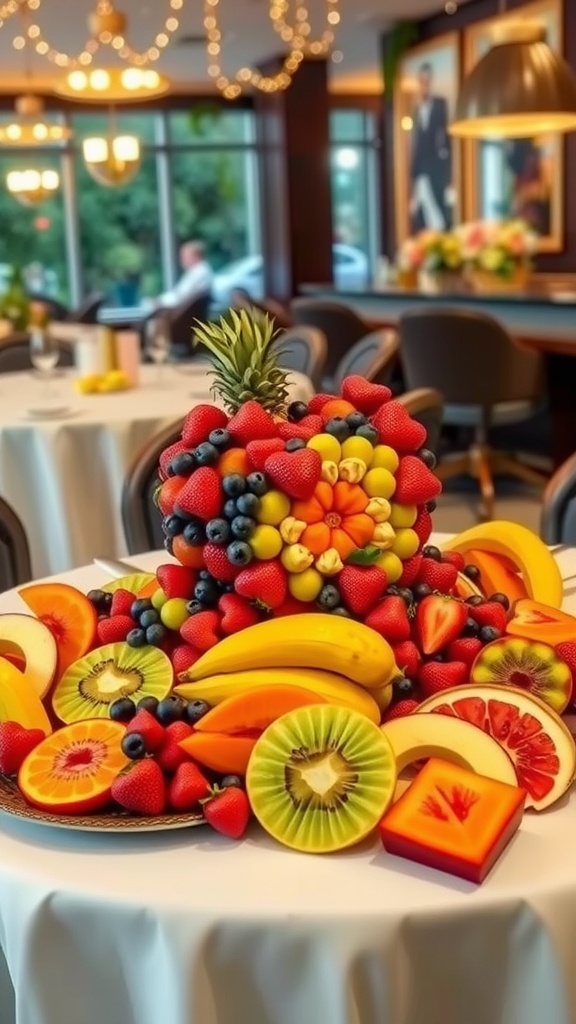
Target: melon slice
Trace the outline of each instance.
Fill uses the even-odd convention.
[[[567,790],[573,781],[576,769],[576,743],[564,722],[541,700],[519,689],[491,684],[471,685],[456,687],[442,692],[423,702],[418,708],[416,714],[433,712],[469,722],[483,730],[499,743],[513,761],[519,785],[528,792],[526,806],[541,811],[555,803]]]

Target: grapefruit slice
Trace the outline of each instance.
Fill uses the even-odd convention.
[[[122,724],[107,720],[86,720],[66,727],[55,732],[37,746],[24,760],[18,776],[18,786],[29,804],[56,814],[79,814],[90,813],[105,806],[111,798],[111,787],[115,778],[128,763],[128,758],[122,753],[121,742],[126,730]]]
[[[457,687],[442,692],[424,701],[418,708],[416,713],[437,713],[456,717],[474,724],[496,739],[513,761],[519,785],[528,792],[526,806],[541,811],[555,803],[566,791],[573,781],[576,769],[576,743],[564,722],[541,700],[519,689],[491,684],[477,685],[469,684],[465,688]]]
[[[19,595],[41,622],[49,628],[55,639],[58,651],[58,675],[62,675],[71,664],[90,650],[96,636],[97,614],[96,609],[84,594],[76,588],[64,583],[47,583],[28,586],[19,590]]]

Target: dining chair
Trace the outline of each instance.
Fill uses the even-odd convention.
[[[327,341],[325,335],[317,328],[302,326],[289,329],[279,334],[274,344],[276,351],[279,365],[283,368],[300,372],[304,374],[311,380],[316,391],[320,389],[327,352]]]
[[[268,296],[261,299],[254,299],[247,290],[240,288],[236,288],[232,290],[231,299],[231,307],[237,309],[244,309],[248,311],[255,309],[267,314],[272,319],[277,328],[287,330],[293,326],[293,320],[287,308],[275,298]]]
[[[385,384],[389,383],[397,361],[399,345],[397,332],[389,329],[381,329],[372,332],[361,339],[345,354],[338,364],[333,380],[333,388],[335,392],[339,392],[345,377],[353,374],[363,376],[370,382]]]
[[[323,331],[328,341],[328,355],[325,373],[327,378],[334,378],[340,362],[353,346],[371,332],[370,325],[345,304],[339,302],[305,297],[298,297],[291,302],[290,309],[295,325],[303,325],[312,326]]]
[[[29,343],[27,339],[8,339],[0,343],[0,373],[11,372],[23,372],[32,370],[33,366],[30,358]],[[74,357],[72,347],[65,342],[61,342],[58,367],[70,367],[74,365]]]
[[[494,510],[494,476],[509,475],[533,486],[544,487],[547,478],[543,473],[531,467],[516,454],[494,452],[489,443],[489,428],[515,425],[531,418],[543,405],[543,368],[540,356],[517,345],[497,320],[480,312],[443,307],[406,312],[399,319],[400,354],[407,389],[430,387],[437,389],[444,397],[444,424],[473,430],[473,440],[468,450],[442,462],[436,472],[443,481],[467,474],[478,480],[482,499],[482,518],[492,519]]]
[[[32,578],[32,572],[30,552],[26,532],[24,526],[16,513],[4,499],[0,498],[0,592],[29,582]]]
[[[164,428],[150,439],[134,458],[124,478],[121,502],[121,515],[124,532],[129,554],[133,555],[145,551],[163,548],[164,536],[161,526],[162,517],[154,501],[154,495],[159,482],[158,471],[160,455],[163,450],[180,439],[183,422],[181,418]]]
[[[547,484],[543,498],[540,521],[540,536],[548,544],[566,544],[571,546],[576,545],[576,453],[567,459],[554,473]]]
[[[191,299],[187,299],[173,307],[161,307],[152,311],[142,320],[137,323],[141,333],[141,344],[145,351],[146,334],[150,324],[155,320],[162,321],[170,340],[170,346],[171,354],[177,359],[189,359],[197,353],[194,347],[194,331],[197,321],[204,322],[208,320],[212,298],[210,293],[204,293]]]
[[[98,314],[100,309],[104,302],[105,296],[99,292],[90,292],[79,306],[72,310],[67,311],[62,319],[68,322],[92,325],[98,323]]]
[[[426,428],[427,434],[425,446],[437,456],[439,451],[441,433],[443,418],[444,401],[441,393],[434,388],[420,388],[405,392],[396,398],[406,409],[412,418],[416,420]]]

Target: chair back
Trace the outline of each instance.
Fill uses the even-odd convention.
[[[365,336],[352,347],[344,356],[337,367],[333,383],[335,392],[339,392],[343,381],[345,377],[353,374],[363,376],[369,381],[377,383],[387,384],[390,380],[396,364],[399,346],[397,331],[386,329],[380,329]]]
[[[32,573],[31,560],[27,537],[24,527],[16,513],[6,501],[0,498],[0,592],[25,584],[32,579]]]
[[[159,483],[158,470],[160,454],[165,448],[179,440],[184,420],[180,419],[169,425],[149,440],[136,456],[128,470],[124,479],[121,503],[121,514],[125,537],[129,554],[135,554],[149,550],[155,550],[163,547],[164,535],[161,526],[162,517],[154,501],[154,494]]]
[[[352,347],[362,338],[369,334],[369,325],[350,308],[343,303],[302,297],[293,300],[290,308],[295,325],[307,325],[322,330],[328,340],[328,355],[325,373],[327,377],[333,378],[340,362]]]
[[[192,299],[188,299],[174,307],[163,311],[167,318],[169,324],[171,343],[175,354],[185,357],[193,356],[193,335],[196,321],[206,322],[209,318],[212,299],[211,293],[207,292],[196,296]]]
[[[33,367],[30,356],[28,340],[20,338],[0,343],[0,373],[11,372],[21,372],[30,371]],[[60,354],[59,359],[59,366],[69,367],[74,365],[74,356],[71,346],[62,341],[59,345]]]
[[[409,311],[399,319],[400,353],[407,389],[430,387],[440,390],[446,404],[479,406],[486,410],[501,402],[538,400],[542,393],[542,361],[539,354],[525,350],[515,344],[509,334],[497,320],[480,312],[450,308],[437,308]]]
[[[231,300],[231,306],[236,309],[244,309],[248,311],[255,309],[266,314],[273,320],[277,328],[286,330],[293,326],[293,320],[288,310],[277,300],[272,297],[267,296],[262,299],[254,299],[245,289],[237,288],[232,291]]]
[[[433,388],[420,388],[400,394],[396,400],[404,406],[412,418],[419,422],[425,427],[427,432],[426,447],[437,456],[439,452],[444,403],[442,394]]]
[[[540,523],[540,537],[548,544],[566,544],[571,546],[576,545],[576,454],[569,457],[555,472],[550,479],[544,492]]]
[[[327,341],[325,335],[315,328],[303,326],[292,328],[280,334],[274,343],[277,354],[279,365],[283,368],[301,372],[311,380],[316,391],[320,389],[324,367],[327,355]]]
[[[94,325],[98,322],[98,313],[104,301],[104,294],[97,292],[89,294],[80,305],[77,309],[69,311],[62,319],[70,322]]]

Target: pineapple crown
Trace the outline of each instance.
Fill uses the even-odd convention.
[[[255,309],[240,311],[230,310],[226,317],[221,317],[218,322],[204,323],[199,322],[195,330],[195,341],[207,349],[213,368],[210,372],[213,382],[211,390],[214,396],[221,400],[229,413],[234,414],[246,401],[255,400],[270,414],[283,414],[288,400],[287,372],[278,366],[279,348],[274,344],[278,333],[274,327],[274,321],[265,313]]]

